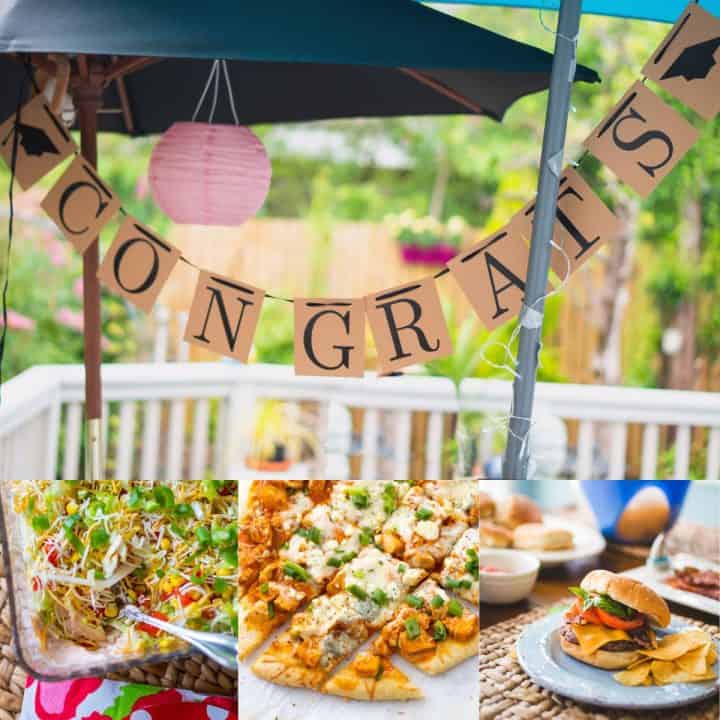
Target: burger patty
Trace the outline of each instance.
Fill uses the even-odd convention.
[[[621,640],[609,642],[601,647],[602,651],[615,652],[620,652],[652,648],[654,644],[648,628],[644,626],[636,629],[627,631],[631,638],[630,640]],[[579,642],[571,626],[567,624],[562,626],[561,631],[561,637],[568,642],[579,645]]]

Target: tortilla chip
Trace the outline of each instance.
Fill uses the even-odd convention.
[[[711,637],[706,633],[701,630],[690,630],[664,637],[658,644],[656,649],[640,651],[642,655],[658,660],[665,661],[674,660],[699,647],[713,641]]]
[[[651,660],[645,660],[640,664],[635,663],[633,668],[613,674],[614,679],[620,683],[627,686],[636,686],[652,684],[652,679],[650,675],[652,662]]]

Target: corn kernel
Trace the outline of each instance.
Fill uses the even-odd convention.
[[[106,606],[104,611],[105,617],[110,618],[116,618],[119,612],[116,603],[111,603]]]
[[[158,644],[159,649],[164,650],[168,650],[173,648],[174,643],[174,639],[170,636],[166,636],[159,639]]]
[[[72,501],[69,501],[66,506],[66,511],[69,515],[73,515],[78,512],[79,508],[79,507],[76,502]]]
[[[163,550],[167,550],[170,549],[171,545],[170,541],[168,538],[164,537],[161,541],[160,545]]]
[[[233,569],[228,567],[221,567],[217,569],[217,573],[215,573],[219,576],[229,576],[233,574]]]

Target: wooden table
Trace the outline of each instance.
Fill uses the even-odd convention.
[[[601,568],[615,572],[623,572],[644,563],[644,559],[626,553],[613,546],[609,546],[604,553],[597,557],[573,562],[550,568],[541,568],[538,580],[529,598],[513,605],[491,605],[480,602],[480,620],[482,629],[519,615],[541,605],[550,605],[570,599],[572,595],[568,590],[569,586],[579,585],[584,576],[593,569]],[[716,616],[673,603],[669,603],[671,612],[696,619],[708,623],[717,624],[718,620]],[[681,549],[683,544],[677,541],[685,531],[691,537],[691,531],[697,534],[697,528],[688,528],[678,527],[673,532],[674,536],[673,549]],[[707,533],[715,533],[718,531],[709,529]],[[579,520],[576,515],[572,521]]]

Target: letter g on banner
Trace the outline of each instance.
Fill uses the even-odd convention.
[[[362,377],[364,372],[365,350],[365,319],[364,303],[362,299],[321,299],[295,298],[294,304],[295,322],[295,350],[294,360],[296,375],[357,377]]]
[[[127,216],[102,262],[98,274],[99,279],[114,292],[120,295],[145,312],[150,312],[170,274],[181,256],[181,251],[160,239],[133,217]]]

